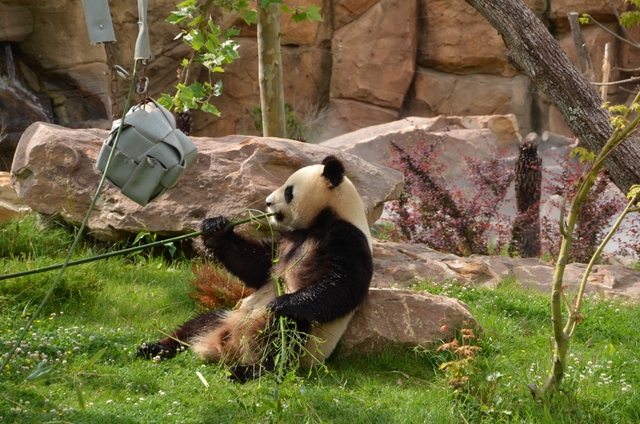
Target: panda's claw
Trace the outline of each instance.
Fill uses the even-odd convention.
[[[277,317],[283,316],[289,318],[297,320],[310,320],[303,311],[292,302],[293,294],[285,294],[275,298],[267,305],[267,309],[271,310],[275,315]]]
[[[288,316],[286,312],[290,303],[289,300],[292,294],[286,294],[279,296],[274,299],[267,304],[267,309],[273,312],[277,316]]]
[[[221,237],[233,231],[233,227],[230,225],[229,219],[223,216],[219,216],[211,218],[207,218],[202,221],[200,225],[200,228],[203,233],[203,239],[206,246],[210,248],[213,247],[213,240],[216,238]]]

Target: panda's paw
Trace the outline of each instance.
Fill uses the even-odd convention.
[[[234,230],[233,229],[227,217],[222,216],[218,216],[213,218],[207,218],[202,221],[200,225],[200,228],[203,233],[203,239],[206,246],[210,248],[213,247],[214,240],[227,234]]]
[[[292,302],[292,294],[285,294],[275,298],[267,305],[267,309],[271,310],[277,317],[282,316],[294,319],[307,319],[303,311]]]
[[[151,360],[170,359],[176,356],[176,350],[167,347],[159,344],[153,343],[144,343],[139,346],[136,353],[136,357]]]

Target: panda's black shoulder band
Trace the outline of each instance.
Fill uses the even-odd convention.
[[[335,156],[331,155],[325,158],[322,162],[324,169],[322,174],[329,182],[331,187],[335,187],[339,185],[342,181],[344,176],[345,170],[344,164],[338,159]]]

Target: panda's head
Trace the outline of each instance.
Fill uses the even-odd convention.
[[[302,168],[292,174],[282,186],[268,196],[266,200],[268,211],[277,213],[270,218],[272,223],[281,226],[294,230],[308,228],[323,209],[330,208],[342,219],[349,222],[358,228],[371,240],[363,202],[352,182],[344,175],[345,171],[343,163],[334,156],[327,156],[320,165],[313,165]]]

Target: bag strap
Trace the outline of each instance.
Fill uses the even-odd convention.
[[[147,60],[151,59],[151,53],[149,37],[149,31],[147,23],[147,18],[148,0],[138,0],[138,6],[139,22],[138,20],[139,30],[138,37],[136,41],[134,60]]]

